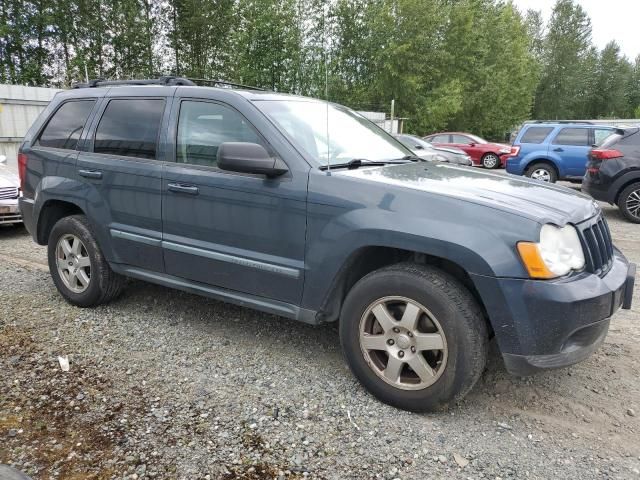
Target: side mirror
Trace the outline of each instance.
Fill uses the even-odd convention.
[[[4,164],[3,165],[7,163],[7,157],[4,155],[0,155],[0,164]]]
[[[264,147],[256,143],[238,142],[225,142],[219,146],[217,154],[217,167],[223,170],[245,173],[256,174],[261,174],[269,177],[273,177],[281,175],[287,172],[288,170],[282,161],[270,155]]]
[[[421,145],[416,145],[415,144],[414,149],[419,150],[424,150],[424,147]]]
[[[475,147],[476,145],[477,144],[473,142],[468,145],[471,147]]]

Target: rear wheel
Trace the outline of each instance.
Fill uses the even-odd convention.
[[[535,163],[528,167],[525,174],[526,176],[535,180],[551,183],[556,183],[558,175],[554,167],[549,164],[545,163]]]
[[[74,215],[60,219],[52,228],[48,242],[48,260],[50,272],[57,289],[68,302],[81,307],[90,307],[105,303],[119,295],[124,279],[112,271],[99,248],[91,231],[85,215]]]
[[[618,200],[618,205],[624,217],[629,221],[635,223],[640,223],[640,182],[637,182],[626,187],[620,194]]]
[[[400,264],[373,272],[359,281],[348,294],[340,317],[340,336],[344,355],[353,373],[370,392],[385,403],[410,411],[429,411],[441,409],[461,398],[473,387],[483,371],[486,361],[488,336],[486,324],[479,307],[468,290],[453,277],[435,268],[412,264]]]
[[[500,167],[501,161],[500,163],[500,159],[497,154],[492,153],[488,153],[483,156],[481,161],[484,168],[491,169],[495,169]]]

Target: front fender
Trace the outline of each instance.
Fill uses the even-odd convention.
[[[415,207],[420,205],[418,199],[425,200],[425,195],[408,195],[397,208],[403,213],[374,207],[340,209],[335,206],[309,204],[308,235],[306,258],[307,269],[303,299],[303,307],[318,311],[339,274],[340,270],[357,251],[366,247],[387,247],[424,254],[445,259],[456,264],[470,274],[493,277],[500,276],[523,278],[527,276],[515,249],[516,243],[521,240],[537,238],[538,225],[511,214],[496,211],[479,205],[462,202],[453,202],[449,199],[432,195],[429,200],[434,208],[417,212]],[[460,208],[460,212],[452,212],[452,203]]]

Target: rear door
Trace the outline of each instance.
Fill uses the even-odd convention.
[[[296,304],[300,303],[304,276],[308,166],[298,166],[266,140],[238,108],[250,109],[254,107],[236,106],[215,99],[175,98],[171,126],[175,163],[166,162],[163,190],[164,256],[167,274],[235,291]],[[217,167],[217,148],[224,142],[241,142],[258,143],[288,164],[289,172],[277,178],[223,171]]]
[[[586,170],[587,156],[593,142],[591,136],[590,128],[582,127],[563,127],[559,131],[549,146],[549,153],[553,156],[558,157],[563,168],[565,176],[583,176]]]
[[[79,154],[77,162],[77,178],[87,186],[88,203],[92,210],[90,216],[104,244],[113,247],[105,249],[110,261],[160,272],[164,271],[161,244],[162,235],[161,192],[162,159],[164,154],[160,140],[161,126],[168,117],[169,103],[166,98],[175,90],[169,87],[162,87],[141,89],[118,87],[103,99],[86,141],[88,150]]]

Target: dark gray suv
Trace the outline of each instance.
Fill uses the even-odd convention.
[[[70,303],[87,308],[116,298],[127,276],[215,298],[313,324],[337,321],[346,362],[363,385],[385,403],[416,411],[439,409],[466,395],[485,369],[488,342],[494,336],[509,371],[520,375],[582,361],[604,341],[611,317],[619,307],[630,308],[635,269],[613,245],[605,219],[595,201],[572,190],[529,180],[440,163],[421,162],[398,141],[347,108],[307,98],[247,89],[194,86],[190,80],[170,77],[133,86],[97,81],[57,95],[29,131],[19,152],[23,218],[36,243],[48,246],[49,269],[59,292]]]

